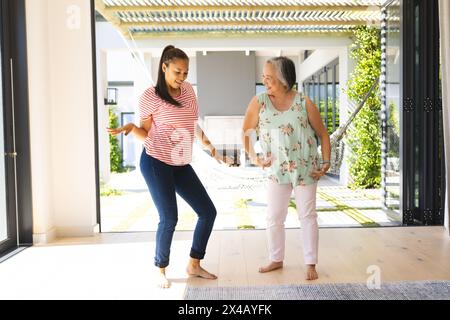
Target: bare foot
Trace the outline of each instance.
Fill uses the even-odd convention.
[[[165,272],[165,268],[157,268],[156,274],[157,272],[157,278],[158,286],[161,288],[169,288],[171,284],[169,280],[167,278]]]
[[[270,262],[267,266],[261,267],[259,268],[259,272],[262,273],[264,273],[279,269],[283,267],[283,261],[279,261],[281,262]]]
[[[306,268],[307,268],[306,270],[305,279],[308,280],[314,280],[318,279],[318,275],[316,269],[315,270],[315,265],[307,265]]]
[[[217,279],[217,276],[211,273],[210,273],[204,269],[199,265],[189,265],[186,270],[189,276],[194,276],[213,280]]]

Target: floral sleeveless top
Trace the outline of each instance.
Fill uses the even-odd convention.
[[[272,104],[267,93],[261,93],[257,97],[261,106],[259,114],[259,123],[257,129],[260,144],[265,156],[272,157],[273,162],[270,168],[270,179],[280,184],[292,184],[293,187],[300,185],[310,185],[317,182],[309,174],[318,167],[318,156],[316,135],[309,122],[304,97],[301,93],[297,93],[294,99],[292,106],[286,111],[278,111]]]

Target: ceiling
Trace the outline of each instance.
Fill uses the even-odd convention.
[[[340,33],[348,33],[351,28],[362,25],[379,25],[381,16],[379,0],[240,0],[96,0],[96,11],[108,21],[127,38],[140,39],[146,39],[166,37],[195,37],[234,36],[241,37],[251,35],[295,35],[309,33],[319,34]]]

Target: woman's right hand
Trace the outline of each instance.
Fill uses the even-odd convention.
[[[115,136],[122,133],[126,136],[132,131],[134,126],[136,126],[132,123],[130,123],[118,128],[107,128],[108,133],[114,136]]]

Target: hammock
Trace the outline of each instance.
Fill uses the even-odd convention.
[[[227,167],[219,163],[203,150],[203,148],[194,142],[193,159],[192,165],[201,179],[207,187],[220,190],[227,190],[232,189],[252,191],[262,187],[267,183],[267,172],[259,168],[239,167]]]
[[[342,140],[348,128],[353,121],[356,116],[365,104],[375,88],[376,88],[379,82],[378,78],[374,80],[374,81],[371,87],[367,93],[364,98],[358,106],[353,112],[348,119],[345,124],[339,126],[337,130],[330,136],[331,147],[331,151],[330,168],[329,173],[338,175],[342,162],[344,153],[345,145]],[[318,150],[319,157],[322,158],[321,148],[319,145]]]
[[[217,189],[236,189],[252,191],[255,189],[263,187],[267,180],[267,172],[258,168],[239,167],[229,168],[219,164],[202,150],[200,146],[194,144],[194,167],[202,168],[198,172],[207,183],[217,185]],[[377,78],[362,101],[353,112],[348,119],[345,124],[341,125],[330,137],[331,145],[330,173],[338,174],[343,159],[344,149],[344,144],[342,140],[348,128],[356,116],[365,104],[375,88],[379,83]],[[319,145],[318,152],[321,158],[321,149]]]

